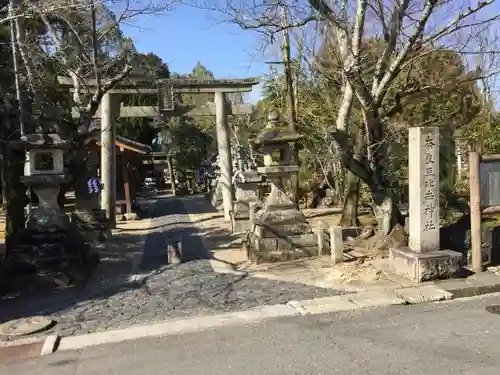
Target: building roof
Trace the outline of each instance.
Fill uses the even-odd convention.
[[[118,136],[116,138],[115,145],[120,148],[141,154],[146,155],[150,155],[151,151],[151,147],[138,142],[133,141],[124,137]],[[100,136],[97,132],[91,139],[96,142],[96,144],[100,146]]]
[[[152,147],[148,145],[117,135],[115,144],[119,147],[131,151],[142,154],[150,154],[152,151]],[[101,123],[100,119],[93,119],[93,125],[91,128],[94,132],[93,136],[90,137],[95,140],[100,145],[100,135]]]
[[[152,147],[132,140],[118,135],[116,137],[116,145],[125,149],[139,153],[143,154],[147,154],[151,153],[152,149]]]

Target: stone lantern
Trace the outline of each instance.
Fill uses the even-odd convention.
[[[90,249],[83,236],[70,225],[69,218],[59,206],[57,198],[61,185],[69,182],[71,178],[64,169],[64,154],[71,146],[70,142],[62,139],[58,134],[37,134],[26,134],[18,141],[11,142],[11,147],[25,150],[26,154],[24,173],[20,181],[27,187],[32,189],[38,198],[38,203],[26,219],[25,229],[17,235],[13,251],[20,262],[28,264],[40,271],[60,273],[77,271],[81,271],[85,261],[89,260]],[[76,266],[75,270],[72,266]]]
[[[156,185],[158,189],[163,185],[163,181],[170,178],[171,187],[173,195],[177,194],[176,185],[176,177],[174,171],[173,164],[174,157],[179,151],[178,147],[175,143],[174,136],[169,126],[164,126],[159,122],[153,126],[159,130],[152,143],[152,147],[153,151],[151,155],[153,162],[153,168],[156,178]]]
[[[39,202],[37,207],[31,214],[27,221],[26,225],[28,229],[65,228],[69,222],[68,218],[60,208],[57,201],[57,197],[62,183],[66,183],[70,180],[70,176],[65,174],[64,165],[64,151],[70,147],[70,143],[62,139],[58,134],[29,134],[22,137],[20,141],[26,150],[26,159],[24,169],[24,176],[20,178],[22,182],[27,188],[31,187],[38,198]]]
[[[284,191],[285,181],[289,181],[293,175],[299,171],[298,165],[290,163],[290,158],[294,145],[302,136],[280,124],[278,111],[271,111],[268,116],[268,122],[265,129],[253,140],[254,145],[264,156],[264,166],[257,169],[260,174],[264,175],[271,186],[271,190],[261,209],[257,211],[251,220],[252,232],[250,233],[248,246],[249,258],[256,263],[263,262],[288,260],[303,257],[317,255],[318,251],[317,238],[305,217]]]

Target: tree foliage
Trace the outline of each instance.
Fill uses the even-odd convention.
[[[470,125],[481,116],[485,102],[476,83],[495,73],[498,63],[490,59],[491,64],[475,64],[477,69],[467,69],[471,64],[470,56],[485,56],[498,49],[498,38],[485,38],[483,31],[500,18],[494,11],[496,0],[489,0],[474,4],[460,0],[455,1],[409,0],[394,2],[359,0],[353,2],[313,0],[301,4],[277,0],[238,4],[232,3],[223,9],[223,13],[243,28],[256,30],[273,38],[284,29],[303,27],[303,33],[319,31],[322,48],[313,47],[308,62],[314,67],[304,75],[313,76],[326,67],[331,73],[324,80],[312,79],[314,85],[325,88],[321,92],[328,102],[326,113],[333,113],[334,124],[324,141],[334,138],[333,151],[346,169],[349,182],[347,188],[356,190],[359,185],[355,180],[362,181],[369,191],[380,234],[384,237],[403,222],[394,188],[402,162],[396,163],[394,155],[398,145],[403,144],[407,127],[417,125],[440,126],[446,156],[452,153],[453,139],[460,128]],[[281,16],[277,20],[272,17],[283,13],[284,8],[292,19]],[[443,164],[449,166],[451,158],[443,157]],[[351,199],[348,203],[352,206],[357,204]],[[404,158],[404,150],[399,148],[399,152]],[[344,193],[356,199],[357,194],[350,194]],[[315,59],[319,49],[320,60]],[[317,27],[308,27],[315,22]]]
[[[0,12],[0,39],[7,40],[7,26],[11,24],[14,32],[22,97],[25,130],[30,131],[37,127],[55,130],[73,142],[74,146],[67,158],[68,166],[74,175],[83,173],[85,162],[84,139],[92,124],[91,120],[97,109],[104,94],[128,76],[132,68],[130,59],[137,54],[131,40],[123,35],[120,29],[120,23],[137,15],[169,8],[169,3],[165,2],[159,7],[144,3],[98,0],[79,0],[75,1],[57,0],[31,1],[17,0],[12,2],[12,11],[7,12],[7,1],[2,1]],[[10,106],[4,101],[6,93],[12,95],[15,91],[12,78],[12,52],[6,48],[10,43],[2,43],[0,48],[5,66],[0,77],[2,96],[2,160],[2,185],[7,194],[7,238],[24,225],[25,188],[20,182],[25,153],[14,155],[6,153],[5,142],[20,135],[19,124],[12,118],[6,118],[6,109]],[[58,76],[69,77],[71,84],[62,91],[59,86]],[[76,107],[80,115],[79,120],[72,120],[71,107]],[[85,82],[91,78],[96,83],[91,93]],[[72,97],[68,96],[70,88],[74,89]],[[110,10],[120,9],[119,15]]]
[[[142,79],[164,79],[170,77],[170,71],[168,65],[158,56],[152,53],[145,54],[139,53],[135,53],[131,58],[130,63],[132,70],[131,74]],[[139,118],[124,118],[120,119],[117,128],[117,133],[127,138],[132,139],[144,144],[150,145],[157,132],[157,131],[152,125],[153,119],[137,117]],[[123,105],[130,106],[156,106],[158,103],[158,98],[156,94],[151,95],[139,94],[129,95],[123,98]]]

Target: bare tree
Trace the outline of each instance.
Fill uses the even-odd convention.
[[[78,161],[84,138],[79,135],[88,133],[91,123],[91,118],[97,110],[104,94],[128,76],[132,68],[129,63],[134,44],[120,33],[120,24],[142,15],[155,15],[171,10],[177,0],[45,0],[41,1],[25,0],[11,0],[9,12],[3,8],[0,23],[13,22],[17,49],[22,63],[19,69],[23,78],[24,88],[34,104],[30,111],[35,111],[36,105],[48,101],[43,97],[48,83],[55,91],[55,74],[71,77],[73,87],[73,105],[77,107],[80,114],[79,124],[75,124],[70,120],[65,122],[58,118],[52,119],[59,121],[59,129],[73,141],[75,146],[70,159]],[[8,234],[14,234],[24,223],[23,207],[26,203],[23,187],[19,179],[24,161],[24,153],[18,153],[15,160],[11,157],[6,157],[4,147],[2,156],[11,164],[2,166],[7,176],[2,176],[4,187],[8,185],[9,192],[7,214],[8,222],[15,221],[13,225],[8,224]],[[96,89],[91,93],[85,82],[89,79],[95,79]],[[2,114],[7,113],[2,107]],[[12,131],[19,136],[19,131]],[[50,70],[50,74],[46,74],[46,70]]]
[[[337,128],[331,133],[343,153],[343,164],[355,175],[368,185],[372,193],[374,212],[377,220],[379,233],[384,236],[388,235],[397,224],[402,224],[402,218],[387,180],[384,169],[384,163],[388,156],[385,143],[386,132],[383,115],[381,108],[395,78],[411,62],[429,51],[449,46],[462,33],[473,34],[477,32],[474,27],[498,20],[500,17],[497,13],[490,17],[486,10],[496,2],[493,0],[482,2],[472,7],[469,2],[443,1],[431,0],[422,1],[400,0],[392,2],[357,0],[355,11],[350,19],[348,9],[344,10],[345,17],[339,18],[337,10],[330,7],[324,0],[311,0],[310,4],[324,19],[328,30],[327,35],[343,60],[342,72],[345,80],[342,100],[337,120]],[[368,16],[377,26],[385,41],[385,47],[380,53],[371,82],[365,82],[363,75],[363,56],[361,49],[363,38],[369,31],[367,20]],[[353,158],[352,143],[344,129],[355,98],[361,105],[364,125],[363,131],[366,154],[363,161]],[[424,88],[408,86],[398,97],[408,95]],[[466,41],[460,48],[475,48]]]
[[[13,15],[16,25],[18,49],[26,71],[30,89],[36,92],[37,82],[40,78],[40,62],[49,58],[56,61],[60,72],[72,78],[73,86],[73,101],[79,112],[82,125],[88,127],[90,119],[97,109],[103,95],[127,76],[131,70],[128,59],[133,48],[133,43],[121,35],[120,24],[132,21],[135,17],[143,15],[158,15],[172,9],[177,0],[133,0],[45,0],[41,2],[22,0],[14,0],[14,10]],[[30,38],[30,30],[25,29],[27,21],[41,22],[46,34],[41,38]],[[88,89],[84,85],[84,81],[91,78],[95,80],[96,86],[94,95],[88,95]]]
[[[432,51],[450,49],[469,55],[480,52],[475,36],[489,24],[496,24],[500,17],[495,8],[496,0],[490,0],[474,2],[459,0],[344,0],[337,1],[311,0],[304,2],[282,0],[248,1],[233,2],[229,0],[215,7],[225,15],[227,19],[246,29],[255,29],[268,37],[272,37],[285,27],[291,28],[316,23],[320,24],[323,35],[337,57],[342,78],[342,86],[335,127],[331,133],[341,154],[342,163],[354,176],[362,181],[369,187],[373,200],[373,210],[377,220],[379,233],[384,245],[388,243],[385,237],[391,233],[395,227],[404,223],[395,199],[385,169],[386,160],[390,157],[387,152],[387,130],[384,110],[390,102],[396,107],[403,99],[429,89],[408,81],[404,88],[395,94],[392,89],[396,79],[416,61]],[[362,115],[361,125],[356,126],[355,142],[347,130],[354,104],[359,105]],[[377,39],[383,42],[375,61],[362,48],[368,39]],[[278,24],[279,9],[284,6],[288,7],[293,20],[286,26]],[[474,76],[474,80],[494,75],[499,67],[495,66]],[[496,38],[489,41],[489,50],[495,51],[498,46]]]

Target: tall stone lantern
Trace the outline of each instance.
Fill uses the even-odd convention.
[[[266,127],[253,141],[254,147],[264,155],[264,166],[258,167],[258,173],[264,175],[271,186],[271,190],[261,209],[257,211],[251,221],[252,232],[250,232],[248,248],[249,258],[256,263],[288,260],[303,257],[317,255],[318,251],[317,239],[305,217],[285,192],[285,181],[289,181],[293,175],[299,171],[299,166],[295,164],[289,164],[290,155],[296,142],[302,137],[298,134],[290,130],[280,122],[278,111],[271,111],[268,116],[268,121]]]
[[[31,187],[39,200],[38,206],[33,210],[26,223],[27,229],[65,228],[69,222],[68,218],[58,205],[57,198],[61,184],[69,182],[70,176],[65,174],[64,165],[64,153],[71,145],[57,134],[30,134],[23,136],[19,142],[19,146],[23,146],[26,150],[26,159],[24,169],[24,176],[20,178],[24,185],[29,188]]]
[[[160,129],[157,134],[152,143],[153,152],[151,154],[153,161],[153,167],[157,175],[157,187],[160,187],[162,184],[160,180],[168,176],[171,183],[171,189],[174,196],[177,193],[175,181],[176,177],[174,173],[173,163],[174,157],[179,151],[177,146],[174,141],[174,138],[169,126],[162,126],[158,123],[155,127]]]
[[[70,181],[72,177],[65,172],[64,163],[64,154],[71,146],[70,142],[63,139],[56,133],[46,134],[36,134],[23,135],[20,140],[11,142],[11,147],[25,150],[26,154],[24,173],[20,181],[28,188],[32,189],[38,198],[38,202],[26,219],[25,229],[18,234],[13,251],[20,262],[34,267],[39,271],[71,274],[70,278],[81,276],[80,271],[85,271],[82,266],[89,260],[89,247],[82,235],[70,225],[69,218],[59,206],[57,198],[61,185]]]

